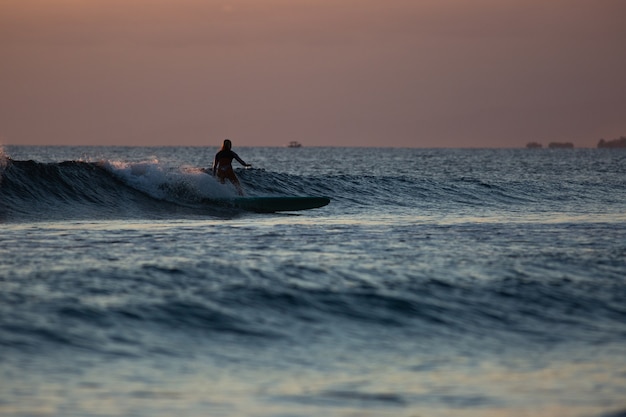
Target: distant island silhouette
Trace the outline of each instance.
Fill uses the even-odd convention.
[[[548,148],[553,149],[569,149],[574,148],[574,147],[573,143],[569,142],[551,142],[550,144],[549,142]]]
[[[536,142],[529,142],[526,146],[526,148],[530,149],[541,148],[544,146],[540,143]]]
[[[597,148],[604,148],[611,149],[626,148],[626,136],[622,136],[619,138],[610,140],[600,139],[597,145]],[[551,149],[570,149],[574,148],[574,144],[570,142],[550,142],[547,147]],[[541,143],[533,141],[526,144],[526,149],[540,149],[544,147]]]
[[[600,139],[600,140],[597,145],[597,148],[626,148],[626,136],[621,136],[620,138],[607,141],[603,140],[605,139]]]

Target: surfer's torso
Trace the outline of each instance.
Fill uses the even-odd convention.
[[[213,168],[214,173],[221,174],[223,175],[227,173],[232,172],[232,160],[235,159],[243,165],[247,165],[236,153],[231,150],[220,150],[215,156]]]

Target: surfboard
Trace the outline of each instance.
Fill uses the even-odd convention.
[[[323,207],[330,203],[330,199],[326,197],[306,196],[287,196],[283,197],[241,197],[229,199],[211,200],[222,206],[232,207],[248,211],[260,213],[269,213],[287,211],[299,211]]]

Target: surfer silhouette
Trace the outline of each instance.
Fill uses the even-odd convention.
[[[231,150],[232,146],[232,142],[228,139],[224,139],[221,149],[216,153],[212,169],[213,175],[223,184],[227,178],[236,188],[239,195],[244,195],[239,181],[232,167],[232,160],[234,159],[244,166],[248,167],[252,166],[242,160],[235,152]]]

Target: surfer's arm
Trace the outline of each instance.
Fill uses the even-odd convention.
[[[216,154],[216,158],[215,156],[212,168],[212,173],[215,177],[218,164],[218,159]]]
[[[252,166],[251,165],[243,161],[237,154],[233,153],[234,158],[242,165],[248,167]]]

